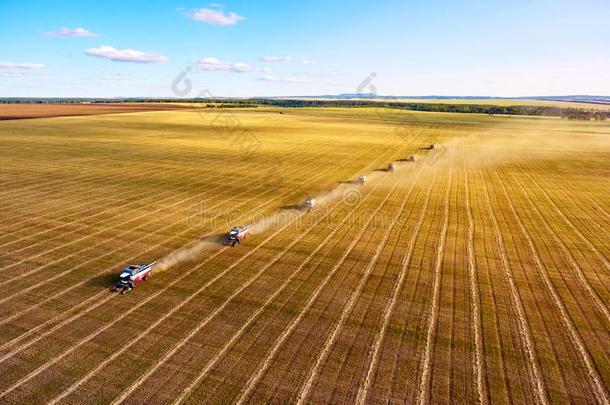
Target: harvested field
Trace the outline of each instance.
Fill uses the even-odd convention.
[[[184,104],[143,103],[109,103],[89,104],[85,103],[77,104],[40,104],[0,104],[0,120],[6,120],[36,118],[42,118],[70,116],[109,114],[166,110],[193,108]]]
[[[610,403],[610,125],[603,122],[574,122],[551,118],[485,116],[362,108],[163,110],[140,104],[146,112],[107,110],[99,115],[0,121],[0,287],[0,403],[114,404],[209,403]],[[132,263],[159,260],[175,252],[167,266],[124,296],[108,292],[122,267]],[[236,248],[216,242],[232,225],[254,224],[256,232]],[[307,197],[317,197],[318,204],[310,213],[298,208]],[[45,116],[28,108],[13,115]],[[355,182],[362,173],[368,176],[364,186]],[[380,170],[395,161],[395,172]],[[78,111],[99,106],[76,105]],[[417,154],[416,162],[400,161]]]

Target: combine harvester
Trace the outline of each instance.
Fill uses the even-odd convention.
[[[366,176],[365,175],[361,175],[360,177],[359,175],[359,182],[361,185],[365,183],[366,179]]]
[[[314,208],[317,203],[316,199],[311,197],[306,199],[303,205],[303,207],[310,211]]]
[[[241,240],[246,238],[253,228],[250,224],[242,227],[237,226],[232,228],[231,229],[224,240],[224,244],[233,247],[237,244],[241,243]]]
[[[395,168],[394,163],[390,163],[387,168],[386,171],[389,172],[393,172]]]
[[[152,272],[152,268],[156,263],[156,261],[148,264],[141,264],[131,265],[123,269],[116,284],[112,287],[111,291],[119,291],[123,294],[136,287],[138,283],[149,278]]]

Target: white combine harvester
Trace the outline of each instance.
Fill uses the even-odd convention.
[[[148,264],[139,264],[131,265],[123,269],[119,277],[119,279],[111,289],[113,291],[119,291],[123,294],[136,287],[139,282],[147,280],[150,276],[152,272],[152,268],[156,263],[156,261]]]
[[[308,211],[310,211],[314,208],[317,203],[316,199],[311,197],[306,199],[303,205]]]
[[[240,244],[242,240],[246,238],[252,229],[252,225],[247,225],[242,227],[238,226],[232,227],[225,239],[224,244],[233,247],[237,244]]]
[[[359,182],[360,184],[364,184],[366,180],[366,176],[365,175],[361,175],[360,177],[359,175]]]

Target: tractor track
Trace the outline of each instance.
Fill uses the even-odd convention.
[[[600,301],[599,294],[595,292],[587,278],[582,265],[578,264],[578,260],[556,230],[552,226],[548,218],[542,214],[536,205],[543,203],[540,199],[528,194],[521,183],[516,183],[520,186],[521,192],[527,199],[529,203],[539,214],[541,219],[543,219],[543,224],[563,251],[566,258],[577,273],[580,280],[585,288],[594,300]],[[609,293],[609,289],[605,287],[606,283],[600,278],[599,272],[595,271],[591,271],[592,275],[598,282],[598,288],[602,289],[605,294]],[[606,306],[602,305],[606,309],[601,309],[608,322],[610,322],[610,315]],[[584,257],[591,256],[576,246],[574,247],[578,253]],[[571,189],[562,183],[559,183],[562,190]],[[585,266],[596,268],[588,260]],[[597,295],[597,299],[592,297]],[[602,277],[606,274],[601,274]],[[571,200],[569,196],[567,199]],[[573,217],[578,215],[574,214]]]
[[[408,299],[404,301],[408,303],[407,308],[395,307],[405,312],[403,316],[396,312],[398,319],[400,332],[396,338],[395,348],[392,354],[392,349],[388,347],[388,355],[390,359],[386,360],[390,365],[385,373],[389,375],[388,388],[394,398],[398,397],[402,401],[414,401],[414,398],[406,399],[409,394],[400,392],[402,388],[398,385],[407,381],[414,385],[418,379],[417,374],[418,367],[414,365],[403,371],[408,372],[409,376],[401,379],[400,357],[406,357],[407,361],[415,363],[419,353],[422,351],[414,337],[407,336],[407,331],[412,323],[413,329],[418,331],[423,330],[424,309],[418,310],[413,303],[426,299],[428,289],[426,285],[428,281],[423,270],[427,256],[425,251],[415,253],[421,236],[421,242],[426,246],[435,246],[438,237],[434,228],[435,222],[433,214],[427,222],[425,219],[415,240],[414,254],[408,266],[416,269],[412,283],[405,282],[405,286],[410,288],[398,293],[408,295]],[[438,179],[439,170],[436,170],[430,185],[429,194],[426,198],[428,202],[428,211],[436,213],[439,202],[439,194],[437,190],[439,184]],[[407,391],[416,387],[406,386]],[[410,273],[407,268],[407,279]]]
[[[561,319],[568,331],[573,344],[579,353],[583,362],[586,366],[588,375],[592,382],[597,399],[602,404],[609,404],[608,398],[602,383],[601,378],[595,367],[588,351],[585,347],[582,338],[575,328],[573,323],[563,302],[548,275],[533,241],[522,220],[517,213],[503,182],[496,172],[496,178],[498,179],[511,211],[519,224],[520,229],[526,240],[539,273],[544,283],[546,288],[550,294],[553,302],[560,314]]]
[[[365,327],[370,320],[374,318],[374,325],[380,324],[384,307],[375,303],[375,297],[385,296],[384,286],[389,283],[389,279],[396,279],[400,270],[400,265],[392,260],[396,258],[400,263],[400,253],[403,249],[404,239],[403,234],[408,232],[410,222],[414,219],[413,215],[417,204],[408,210],[407,218],[394,228],[396,232],[394,243],[382,251],[381,257],[386,256],[386,263],[381,265],[377,262],[368,282],[354,306],[351,314],[362,314],[355,317],[350,317],[341,331],[326,361],[326,373],[319,373],[317,379],[322,382],[322,389],[315,391],[315,395],[324,398],[324,392],[330,390],[330,402],[353,402],[358,394],[358,380],[361,379],[360,372],[353,369],[349,366],[357,362],[359,371],[366,368],[365,363],[370,350],[365,349],[374,341],[374,328]],[[374,290],[367,302],[362,298],[368,296],[367,287],[373,278],[379,278],[378,282],[374,284]],[[419,194],[422,189],[418,187],[416,193],[409,196],[410,201],[419,201]],[[356,335],[350,335],[350,323],[359,325]],[[343,339],[349,339],[346,347]],[[316,401],[316,397],[312,395],[311,400]],[[357,311],[361,307],[365,307],[363,311]],[[412,190],[415,183],[408,189]],[[345,384],[339,384],[342,379]],[[328,387],[331,380],[333,385]],[[382,267],[381,274],[378,273]]]
[[[593,288],[585,275],[583,270],[561,238],[557,234],[550,225],[547,220],[542,214],[539,209],[525,190],[522,184],[516,182],[519,188],[529,205],[536,213],[545,227],[548,233],[550,233],[554,240],[560,248],[561,252],[572,268],[581,287],[586,292],[594,306],[595,306],[602,317],[605,318],[606,323],[610,324],[610,312],[607,307]]]
[[[565,188],[566,184],[556,177],[564,178],[569,175],[569,173],[556,166],[552,165],[547,161],[537,162],[544,167],[549,168],[551,172],[546,181],[550,181],[556,184],[560,184],[563,191],[564,190],[569,189],[573,198],[580,199],[584,198],[592,204],[603,217],[605,217],[606,221],[610,221],[610,214],[607,209],[601,206],[598,201],[595,201],[591,195],[595,196],[599,201],[608,202],[603,198],[598,195],[599,190],[592,189],[586,182],[579,182],[578,186],[580,190],[585,190],[587,193],[577,193],[573,191],[573,188]]]
[[[424,404],[428,403],[430,394],[432,351],[435,338],[437,325],[439,307],[441,280],[441,270],[444,254],[443,250],[445,245],[449,219],[449,194],[452,187],[452,179],[453,175],[451,167],[449,174],[449,179],[445,196],[445,205],[442,228],[436,254],[434,270],[434,277],[430,315],[428,322],[426,342],[421,376],[418,393],[418,404]]]
[[[557,387],[556,391],[567,394],[565,370],[560,367],[560,355],[558,351],[559,342],[551,343],[559,339],[550,333],[549,325],[553,322],[560,322],[553,313],[543,309],[553,305],[552,299],[547,290],[543,290],[541,294],[536,294],[536,288],[541,284],[535,275],[527,270],[536,263],[530,264],[531,256],[526,254],[529,247],[520,239],[515,237],[511,234],[508,238],[503,240],[506,249],[514,248],[514,257],[518,259],[514,265],[510,264],[515,283],[519,287],[520,277],[524,286],[518,288],[522,304],[528,300],[532,302],[523,305],[524,313],[528,322],[533,343],[537,353],[542,352],[548,353],[552,360],[540,365],[546,386],[553,377],[557,380],[552,384]],[[498,213],[500,221],[511,229],[518,229],[518,221],[510,210],[510,206],[504,203]],[[505,201],[505,196],[498,191],[502,185],[495,181],[491,173],[496,169],[491,167],[486,170],[489,181],[491,193],[496,201]],[[541,336],[537,343],[535,336]],[[554,397],[548,400],[554,401]],[[543,318],[544,313],[548,315]],[[555,370],[555,375],[551,372]],[[522,274],[521,278],[518,273]]]
[[[468,174],[466,167],[466,162],[464,159],[463,166],[463,171],[465,178],[464,182],[465,196],[465,205],[468,221],[468,233],[467,244],[470,297],[471,314],[473,319],[472,330],[474,337],[475,348],[474,353],[475,374],[477,393],[477,400],[480,405],[484,405],[488,403],[488,399],[487,392],[488,388],[484,380],[485,375],[482,326],[480,303],[480,295],[478,281],[476,264],[474,235],[475,233],[475,225],[470,200],[470,194]],[[462,149],[465,154],[465,149]]]
[[[422,211],[409,240],[403,259],[399,275],[392,290],[392,294],[385,311],[382,320],[381,328],[374,338],[374,342],[369,351],[368,359],[370,359],[368,368],[365,375],[364,380],[358,391],[356,402],[358,404],[365,404],[367,401],[368,392],[372,383],[374,375],[377,371],[380,360],[380,350],[384,342],[391,316],[397,303],[398,297],[403,287],[409,265],[412,259],[416,240],[424,220],[426,217],[427,209],[431,195],[432,186],[430,186],[422,208]]]
[[[338,331],[337,338],[326,359],[316,379],[321,382],[321,388],[312,393],[311,401],[316,402],[318,397],[329,397],[331,402],[357,402],[361,387],[362,373],[366,374],[367,363],[375,338],[375,328],[383,323],[383,313],[387,304],[375,304],[375,298],[386,295],[387,291],[383,287],[390,284],[390,279],[394,280],[400,277],[401,267],[401,258],[397,263],[393,263],[392,258],[401,256],[403,241],[401,237],[403,232],[411,232],[408,223],[416,219],[413,215],[415,208],[425,210],[426,206],[419,208],[416,203],[408,211],[408,216],[399,224],[395,224],[394,229],[398,234],[393,245],[387,245],[381,252],[383,257],[389,251],[389,257],[382,271],[378,261],[369,276],[369,280],[354,303],[354,307],[346,320],[343,328]],[[407,198],[413,198],[417,201],[430,199],[423,196],[419,199],[419,193],[426,195],[425,188],[418,184],[416,195],[412,194],[418,178],[410,185]],[[367,287],[373,278],[379,279],[374,288],[374,293],[367,292]],[[363,300],[365,296],[370,296],[370,300]],[[325,394],[329,389],[331,394]]]
[[[257,384],[263,374],[268,368],[271,362],[284,342],[308,312],[313,305],[325,286],[347,258],[364,234],[373,218],[386,203],[396,186],[395,184],[392,191],[388,192],[383,200],[364,225],[360,231],[354,238],[342,255],[332,268],[328,271],[327,275],[314,291],[307,303],[302,309],[297,316],[283,332],[281,336],[276,340],[274,344],[259,370],[248,382],[240,397],[236,402],[239,404],[243,404]]]
[[[520,165],[518,165],[522,173],[524,173],[530,180],[542,193],[562,219],[579,237],[590,249],[594,253],[596,254],[602,263],[606,270],[610,270],[610,264],[606,258],[588,238],[584,235],[582,233],[556,204],[549,196],[548,194],[528,172],[522,169]]]
[[[409,192],[405,194],[397,214],[393,218],[383,235],[372,257],[362,273],[359,283],[347,302],[335,327],[330,335],[327,339],[322,350],[318,356],[314,365],[309,371],[307,379],[302,387],[298,396],[297,404],[303,405],[309,396],[314,382],[319,374],[320,370],[327,358],[341,330],[345,325],[347,318],[352,312],[361,293],[369,279],[369,277],[388,241],[391,232],[404,213],[402,212],[410,195],[414,185],[419,176],[414,179],[414,181]],[[396,186],[388,193],[388,197],[393,192]]]
[[[330,251],[327,251],[323,256],[319,258],[318,263],[314,265],[307,278],[296,283],[298,285],[292,285],[292,294],[284,299],[284,304],[275,310],[276,314],[276,317],[265,322],[265,325],[259,327],[263,330],[271,326],[271,322],[275,322],[281,315],[286,308],[292,301],[299,290],[306,285],[315,283],[313,278],[317,270],[319,270],[324,263],[324,260],[327,259]],[[339,238],[333,238],[345,223],[351,216],[344,216],[344,220],[328,235],[317,245],[303,262],[302,264],[298,266],[299,272],[303,270],[308,264],[310,264],[317,255],[324,247],[329,246],[329,242],[333,240],[334,244],[330,247],[334,248],[344,241],[349,233],[350,232],[343,232],[343,236]],[[244,350],[249,353],[250,349],[258,342],[253,341],[261,337],[261,331],[255,335],[255,339],[250,341],[248,344],[248,349]],[[350,228],[355,225],[351,224],[347,226]],[[240,360],[244,357],[243,356],[239,356]]]
[[[535,388],[537,399],[542,405],[548,405],[548,396],[536,354],[534,344],[525,314],[522,302],[508,261],[507,254],[504,248],[504,244],[497,218],[490,200],[487,186],[482,172],[479,166],[479,175],[481,176],[484,187],[484,194],[495,231],[495,236],[497,245],[501,258],[502,265],[511,293],[513,310],[518,317],[519,323],[519,332],[522,345],[526,350],[529,361],[529,368],[531,368],[531,375]]]
[[[574,184],[559,180],[551,180],[546,174],[547,182],[552,181],[553,186],[562,191],[556,191],[554,200],[545,188],[544,183],[541,187],[539,182],[544,181],[544,177],[538,177],[536,180],[538,187],[546,191],[548,196],[544,197],[553,203],[557,208],[561,210],[556,200],[560,200],[566,204],[570,204],[572,208],[566,207],[568,214],[566,217],[570,217],[575,220],[581,225],[581,229],[585,229],[589,230],[590,227],[594,227],[605,234],[606,238],[610,237],[610,222],[608,222],[609,215],[603,207],[593,201],[587,192],[577,193],[574,190]],[[594,209],[590,210],[584,210],[586,203],[579,204],[575,201],[580,200],[582,202],[582,196],[589,200]],[[581,181],[577,186],[579,190],[583,188],[591,194],[596,195],[595,191],[591,191]],[[524,171],[523,167],[515,162],[520,171]],[[583,220],[588,220],[584,224]],[[583,213],[580,216],[579,212]]]

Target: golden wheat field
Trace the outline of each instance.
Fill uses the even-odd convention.
[[[401,111],[369,108],[236,109],[152,111],[118,114],[0,121],[0,403],[104,404],[221,403],[517,403],[609,403],[610,397],[610,124],[602,122],[574,122],[554,118],[510,117]],[[125,265],[155,261],[160,263],[150,279],[123,295],[108,291]],[[254,233],[233,249],[218,242],[233,225],[254,224]],[[310,212],[301,206],[307,196],[319,202]]]

